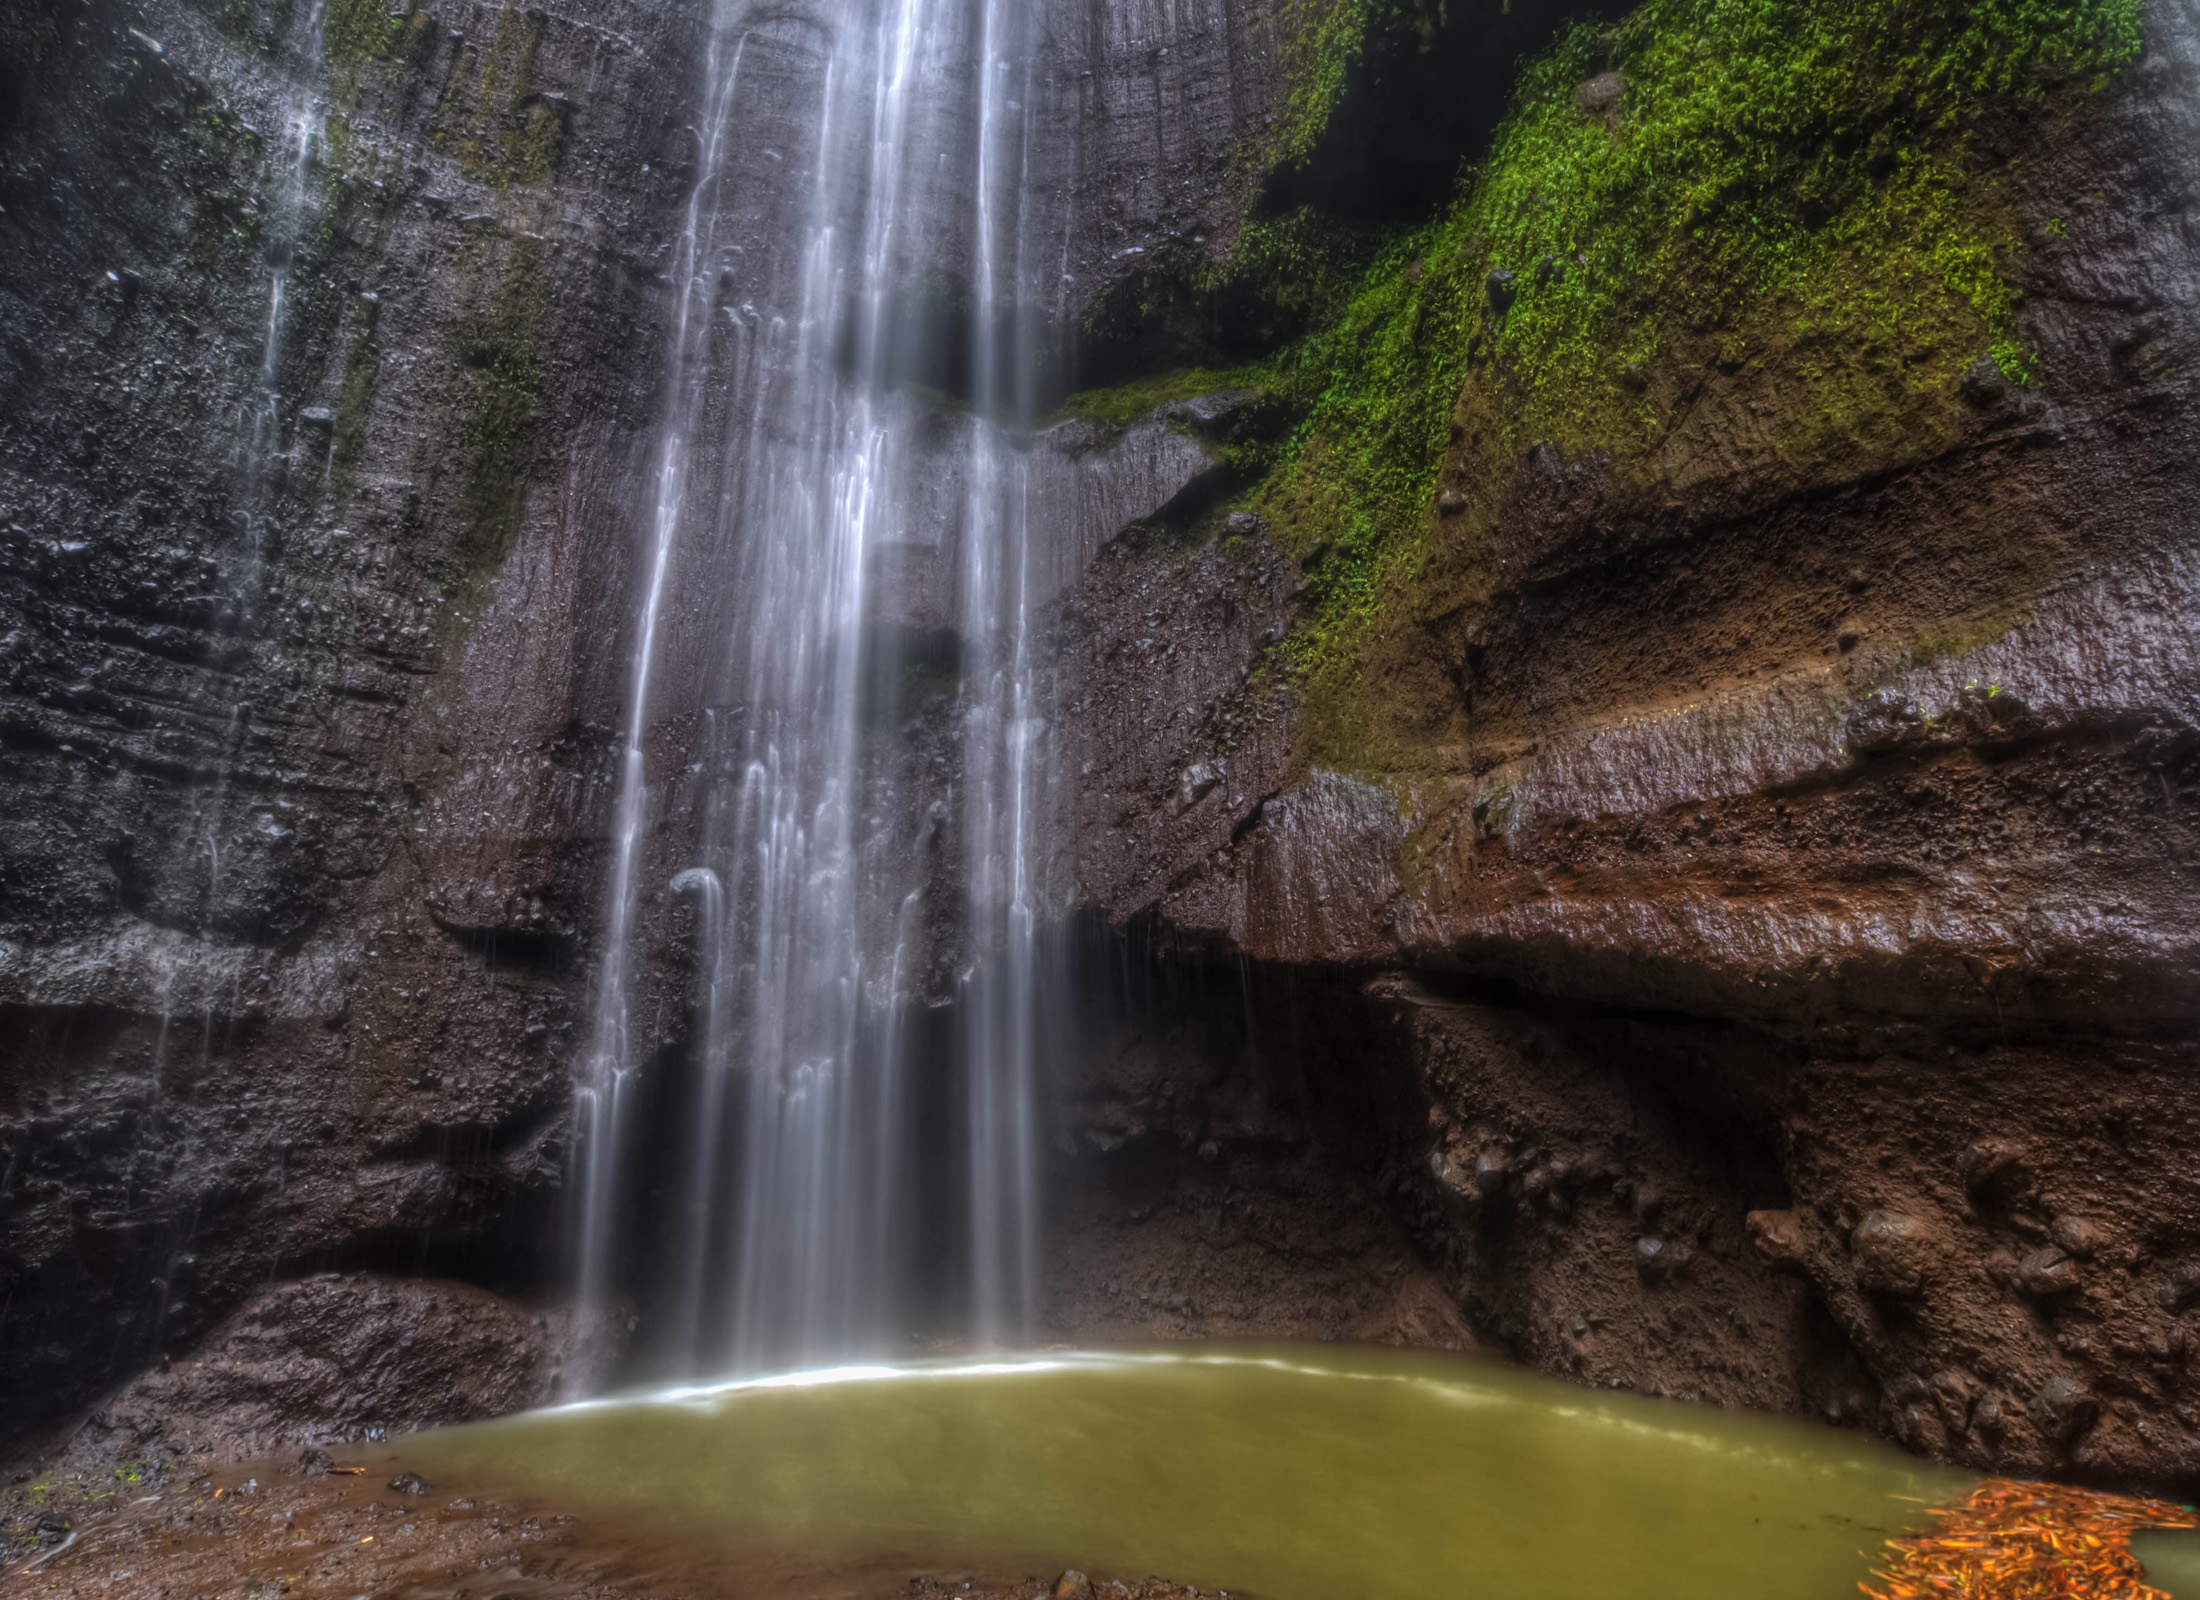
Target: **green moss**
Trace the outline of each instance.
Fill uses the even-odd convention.
[[[1286,94],[1274,126],[1266,131],[1265,152],[1269,166],[1286,166],[1311,156],[1345,98],[1378,28],[1401,29],[1424,45],[1446,21],[1453,0],[1282,0],[1276,15],[1280,67]]]
[[[1286,0],[1279,12],[1280,63],[1286,91],[1268,155],[1276,165],[1304,159],[1315,147],[1343,96],[1365,45],[1370,25],[1387,0]]]
[[[1276,388],[1299,399],[1305,419],[1286,447],[1284,463],[1259,492],[1259,505],[1287,551],[1307,566],[1311,621],[1291,639],[1286,659],[1302,672],[1321,665],[1380,610],[1383,580],[1417,556],[1415,535],[1436,490],[1453,407],[1468,373],[1478,277],[1462,251],[1463,218],[1456,216],[1398,239],[1381,252],[1342,311],[1310,338],[1269,363]]]
[[[2000,641],[2028,617],[2023,609],[2006,607],[1948,620],[1921,631],[1909,644],[1906,655],[1909,666],[1921,669],[1940,661],[1959,658]]]
[[[468,48],[466,68],[454,73],[437,108],[433,145],[456,155],[465,171],[499,187],[542,183],[554,173],[562,148],[566,125],[555,104],[534,92],[534,68],[545,25],[541,15],[514,4],[498,8],[496,29],[485,46]]]
[[[2013,338],[2004,335],[1995,339],[1989,350],[1989,355],[2004,378],[2021,387],[2032,386],[2038,379],[2038,367],[2036,358]]]
[[[524,22],[516,5],[506,5],[497,12],[497,28],[488,49],[482,53],[480,78],[476,90],[473,118],[476,125],[494,125],[501,109],[499,91],[508,73],[516,75],[523,85],[530,70],[533,44],[539,37],[539,23]],[[478,148],[472,153],[474,166],[479,164]]]
[[[564,121],[548,103],[539,99],[530,99],[514,113],[514,125],[502,136],[507,169],[512,181],[522,184],[537,184],[547,181],[554,172],[561,152],[565,129]]]
[[[1259,383],[1264,375],[1260,368],[1221,370],[1203,367],[1193,367],[1131,381],[1114,387],[1082,391],[1063,401],[1058,416],[1112,424],[1128,423],[1169,402],[1188,399],[1227,388]]]
[[[1815,331],[1873,338],[1921,318],[1943,324],[1967,310],[1989,337],[2007,337],[2017,298],[2002,269],[2018,245],[2013,222],[1970,157],[1969,140],[1983,118],[2022,110],[2053,86],[2105,72],[2136,53],[2138,0],[1651,0],[1618,25],[1578,28],[1529,71],[1466,210],[1492,270],[1514,273],[1518,302],[1491,326],[1492,350],[1531,401],[1533,431],[1608,427],[1614,364],[1651,356],[1669,331],[1671,300],[1693,312],[1705,298],[1784,297]],[[1583,113],[1573,88],[1606,68],[1623,73],[1623,106],[1616,122]]]
[[[355,329],[346,353],[341,390],[333,418],[331,456],[331,493],[340,516],[348,506],[365,450],[373,402],[378,385],[380,365],[379,348],[375,335],[376,305],[369,301]]]
[[[393,14],[385,0],[328,0],[323,22],[323,56],[331,66],[385,59],[399,53],[410,37],[427,23],[418,9]]]
[[[1286,651],[1332,753],[1373,717],[1358,678],[1373,631],[1470,607],[1485,593],[1502,499],[1528,449],[1603,461],[1620,484],[1651,489],[1670,468],[1662,454],[1711,378],[1760,390],[1769,420],[1758,443],[1800,478],[1836,476],[1845,462],[1882,464],[1939,447],[1957,425],[1957,383],[1982,358],[2019,384],[2050,379],[2017,339],[2010,262],[2024,246],[2004,178],[1972,149],[1982,128],[2044,114],[2096,88],[2137,53],[2139,0],[1648,0],[1618,23],[1576,27],[1526,69],[1486,159],[1442,216],[1363,251],[1340,288],[1341,251],[1294,268],[1272,225],[1247,229],[1214,284],[1263,284],[1272,301],[1299,294],[1311,331],[1264,362],[1263,381],[1304,418],[1253,498],[1309,575],[1310,613]],[[1330,7],[1299,38],[1285,151],[1304,151],[1339,95],[1379,0]],[[1432,506],[1448,459],[1462,504],[1440,522]],[[1617,101],[1576,92],[1604,72],[1620,74]]]
[[[484,63],[474,114],[475,125],[483,132],[461,147],[470,170],[487,170],[496,182],[536,181],[547,171],[547,150],[540,147],[546,128],[554,139],[556,120],[540,102],[530,104],[535,60],[544,27],[540,15],[524,15],[517,6],[508,6],[500,13],[497,34]]]
[[[460,523],[452,554],[461,577],[471,579],[495,570],[513,547],[524,506],[525,472],[539,400],[541,342],[548,315],[549,288],[539,240],[521,237],[509,245],[499,286],[490,305],[472,331],[467,360],[473,388],[463,433],[465,476],[460,502]]]
[[[1357,291],[1370,260],[1384,242],[1380,233],[1363,224],[1344,223],[1303,206],[1244,224],[1229,255],[1219,262],[1189,248],[1164,251],[1102,295],[1088,313],[1080,340],[1082,359],[1108,387],[1141,380],[1144,374],[1192,369],[1235,370],[1255,365],[1335,318]]]

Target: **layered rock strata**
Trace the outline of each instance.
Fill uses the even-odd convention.
[[[697,178],[700,71],[714,8],[680,5],[88,0],[0,11],[0,819],[0,1416],[29,1431],[157,1357],[177,1357],[270,1281],[325,1267],[443,1273],[529,1291],[557,1276],[574,1062],[584,1028],[656,432],[671,244]],[[1272,4],[1141,7],[1062,0],[1045,78],[1069,167],[1037,185],[1066,220],[1065,303],[1073,308],[1165,240],[1220,226],[1247,171],[1233,153],[1280,93]],[[727,13],[747,37],[735,121],[718,310],[771,301],[806,198],[795,178],[831,4]],[[947,663],[909,704],[883,695],[878,762],[924,795],[949,785],[955,573],[921,494],[880,560],[877,634]],[[1038,443],[1065,584],[1097,545],[1207,469],[1201,449],[1160,423],[1126,432],[1067,424]],[[665,714],[652,736],[658,886],[692,846],[679,791],[716,641],[720,547],[698,538],[668,625]],[[687,1023],[690,928],[672,901],[654,907],[640,1024],[675,1057]],[[929,982],[950,985],[958,952],[947,928]],[[949,394],[939,426],[970,426]]]
[[[1803,372],[1713,357],[1716,325],[1639,371],[1668,426],[1644,478],[1537,445],[1514,463],[1482,561],[1488,599],[1397,618],[1355,692],[1387,725],[1349,768],[1323,760],[1338,740],[1273,680],[1271,644],[1300,615],[1287,565],[1251,525],[1193,551],[1125,544],[1104,554],[1075,598],[1070,701],[1082,707],[1077,875],[1107,916],[1262,969],[1350,987],[1419,1102],[1369,1163],[1477,1326],[1531,1362],[1585,1379],[1862,1421],[1931,1454],[2006,1469],[2174,1481],[2200,1470],[2200,1397],[2188,1362],[2200,1226],[2180,1197],[2200,1176],[2191,1128],[2200,866],[2200,646],[2193,624],[2200,366],[2200,62],[2189,16],[2150,7],[2144,57],[2086,109],[2007,136],[1998,151],[2024,228],[2019,325],[2045,379],[2022,387],[1985,360],[1915,424],[1932,449],[1796,451],[1791,423],[1812,393]],[[1490,422],[1472,388],[1460,403],[1429,525],[1465,514]]]

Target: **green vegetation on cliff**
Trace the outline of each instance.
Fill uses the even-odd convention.
[[[1372,626],[1456,613],[1486,595],[1501,503],[1526,451],[1543,445],[1565,460],[1597,459],[1619,484],[1645,490],[1671,471],[1672,440],[1713,373],[1758,384],[1766,399],[1760,448],[1805,478],[1939,449],[1953,431],[1958,383],[1984,359],[2015,385],[2047,379],[2020,343],[2009,265],[2025,245],[1995,144],[2020,120],[2076,103],[2137,53],[2140,0],[1648,0],[1619,22],[1575,26],[1525,69],[1485,159],[1439,218],[1378,241],[1323,245],[1337,230],[1303,212],[1249,226],[1206,286],[1215,297],[1299,294],[1311,331],[1263,360],[1258,375],[1302,421],[1260,468],[1252,499],[1309,575],[1311,618],[1287,646],[1330,756],[1348,760],[1369,711],[1353,693]],[[1386,0],[1346,0],[1301,34],[1282,155],[1302,156],[1351,69],[1353,36],[1384,11]]]
[[[1406,11],[1425,30],[1435,25],[1425,0],[1284,0],[1278,14],[1282,74],[1286,87],[1282,111],[1265,144],[1265,155],[1276,165],[1304,160],[1311,154],[1344,97],[1372,29]]]
[[[432,16],[417,5],[394,9],[384,0],[330,0],[323,21],[323,55],[331,68],[403,56],[433,28]]]
[[[473,328],[467,361],[472,390],[463,432],[465,477],[460,500],[461,523],[451,551],[460,577],[471,579],[492,572],[508,555],[516,538],[525,500],[525,474],[539,399],[541,347],[549,306],[549,290],[540,241],[524,237],[509,243],[495,295]]]
[[[1786,295],[1804,319],[1868,336],[1916,317],[1945,317],[1966,304],[2007,359],[2016,299],[2001,270],[2019,241],[1971,146],[1979,129],[2062,86],[2094,79],[2136,54],[2139,0],[1653,0],[1610,29],[1579,28],[1530,71],[1464,214],[1494,268],[1516,274],[1517,304],[1491,327],[1493,356],[1513,373],[1547,425],[1570,419],[1608,425],[1604,392],[1622,364],[1657,352],[1663,303],[1683,272],[1708,274],[1724,299]]]

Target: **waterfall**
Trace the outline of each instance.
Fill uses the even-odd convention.
[[[237,666],[237,647],[253,638],[268,585],[284,494],[286,411],[281,387],[290,319],[290,286],[294,263],[315,209],[312,174],[322,130],[325,0],[312,0],[294,18],[286,39],[277,109],[282,137],[271,149],[271,191],[261,255],[265,298],[257,365],[229,432],[230,467],[239,550],[223,569],[220,605],[212,620],[198,688],[185,710],[189,721],[214,729],[212,771],[199,773],[188,789],[180,840],[162,866],[177,886],[178,939],[156,945],[151,1006],[157,1019],[151,1062],[154,1094],[166,1093],[179,1014],[197,1011],[199,1051],[210,1056],[223,995],[210,977],[215,963],[200,960],[214,945],[224,910],[224,844],[252,729],[253,707]],[[169,1316],[171,1269],[163,1269],[152,1326],[155,1339]],[[138,1123],[139,1150],[154,1136],[152,1117]]]
[[[652,675],[675,538],[688,493],[691,440],[711,376],[707,327],[714,297],[711,272],[729,144],[731,108],[749,35],[735,30],[722,2],[707,46],[703,132],[696,182],[686,208],[674,266],[675,314],[669,348],[668,401],[655,477],[655,497],[614,824],[614,857],[604,955],[595,998],[595,1028],[576,1105],[579,1138],[580,1252],[578,1281],[583,1296],[594,1301],[605,1293],[624,1108],[634,1067],[630,1045],[631,999],[629,990],[638,872],[649,799],[644,747],[649,728]]]
[[[265,295],[256,367],[229,431],[229,465],[239,551],[223,568],[220,606],[213,617],[202,683],[188,710],[202,723],[216,729],[214,771],[191,785],[178,857],[168,868],[183,885],[191,935],[200,946],[211,942],[223,895],[223,842],[237,768],[243,760],[254,710],[238,680],[231,647],[252,636],[264,595],[285,485],[283,376],[294,261],[315,207],[311,179],[324,109],[320,88],[325,0],[315,0],[295,17],[286,42],[277,112],[282,137],[270,147],[270,197],[261,253]],[[163,1072],[189,963],[184,949],[167,947],[156,976],[155,1072]],[[192,995],[209,1027],[219,996],[199,982]]]
[[[676,252],[672,353],[619,779],[609,903],[594,1035],[579,1087],[579,1279],[591,1297],[632,1279],[631,1255],[645,1243],[670,1263],[669,1360],[695,1369],[754,1369],[881,1343],[892,1332],[925,1181],[943,1158],[917,1145],[942,1108],[919,1105],[912,1065],[925,1005],[914,997],[954,923],[953,1166],[968,1175],[953,1258],[970,1332],[1012,1341],[1032,1326],[1040,1183],[1036,1049],[1043,735],[1029,456],[1045,330],[1068,242],[1061,206],[1035,200],[1043,9],[1014,0],[847,0],[818,18],[722,0],[712,24],[694,185]],[[657,814],[649,752],[666,682],[668,607],[708,622],[680,663],[703,678],[689,767],[688,856],[664,877],[696,907],[696,980],[679,1123],[677,1197],[629,1224],[620,1208],[653,1174],[629,1153],[642,1103],[635,972],[646,944],[652,845],[683,825]],[[880,624],[882,556],[919,545],[926,518],[953,587],[954,773],[946,801],[928,801],[905,752],[881,751],[876,700],[917,664],[900,632]],[[800,228],[785,271],[725,232],[726,219],[784,185]],[[968,284],[951,361],[969,378],[961,408],[918,391],[925,349],[940,342],[941,282]],[[801,145],[737,151],[736,128],[794,80],[812,97]],[[929,848],[960,862],[947,906],[922,863]],[[769,77],[743,87],[744,52],[769,52]]]
[[[1032,631],[1031,472],[1027,453],[1013,450],[986,418],[1029,420],[1036,408],[1031,300],[1024,286],[1035,63],[1027,38],[1033,7],[1010,0],[987,0],[984,5],[977,178],[975,368],[980,426],[974,430],[969,509],[965,522],[963,635],[977,692],[966,713],[963,766],[972,923],[998,962],[975,967],[963,985],[970,1128],[978,1157],[971,1167],[971,1245],[977,1331],[996,1341],[1032,1325],[1037,1246],[1036,957],[1035,757],[1044,725],[1037,706]]]

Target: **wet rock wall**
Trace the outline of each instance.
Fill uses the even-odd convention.
[[[1068,1068],[1054,1324],[1067,1334],[1290,1333],[1492,1345],[1580,1380],[1821,1415],[1981,1465],[2160,1481],[2194,1474],[2187,1107],[2192,1025],[2192,431],[2194,60],[2188,21],[2154,7],[2145,59],[2081,136],[2011,143],[2032,197],[2023,328],[2056,379],[2024,392],[1977,373],[1943,449],[1811,475],[1768,470],[1754,418],[1781,399],[1757,378],[1713,370],[1651,491],[1545,453],[1521,461],[1501,523],[1501,581],[1477,614],[1414,618],[1395,692],[1429,714],[1406,759],[1378,771],[1321,766],[1271,652],[1299,617],[1302,575],[1245,516],[1215,505],[1200,416],[1057,428],[1041,443],[1063,586],[1062,877],[1098,916],[1149,933],[1192,1000],[1138,1001]],[[573,1053],[581,1036],[660,390],[670,240],[694,178],[701,7],[331,6],[318,62],[301,43],[302,6],[17,6],[0,23],[0,373],[0,795],[0,1408],[29,1428],[316,1267],[454,1275],[528,1296],[553,1284]],[[1059,4],[1048,99],[1076,162],[1043,182],[1066,239],[1063,319],[1165,248],[1222,246],[1246,205],[1280,95],[1275,6]],[[774,292],[793,193],[772,155],[799,134],[820,18],[772,13],[726,203],[758,255],[720,283],[720,310]],[[701,528],[670,619],[649,882],[666,882],[693,844],[682,778],[710,695],[732,550]],[[881,635],[949,632],[957,576],[918,461],[908,524],[881,559]],[[684,1037],[689,926],[652,900],[643,1025],[668,1060]],[[880,750],[927,794],[953,782],[943,693],[885,706]],[[273,409],[260,400],[272,268],[288,272]],[[306,104],[320,131],[295,204],[285,128]]]
[[[2086,113],[1994,134],[2025,228],[2020,326],[2048,377],[2022,389],[1983,363],[1962,380],[1933,449],[1805,457],[1778,445],[1784,376],[1765,367],[1669,354],[1643,381],[1689,388],[1648,483],[1536,446],[1515,463],[1486,559],[1489,599],[1396,618],[1359,691],[1394,737],[1357,765],[1327,764],[1268,647],[1302,613],[1292,567],[1253,525],[1172,547],[1128,540],[1104,553],[1076,595],[1068,668],[1088,786],[1075,800],[1077,874],[1099,909],[1256,972],[1352,988],[1415,1100],[1362,1163],[1477,1331],[1537,1365],[1581,1378],[1850,1420],[1980,1467],[2183,1482],[2196,1470],[2183,1262],[2200,1244],[2185,1203],[2196,987],[2193,608],[2183,589],[2200,515],[2192,436],[2200,86],[2189,15],[2152,6],[2145,55]],[[1429,524],[1460,515],[1481,418],[1463,397]]]
[[[672,245],[696,176],[706,5],[73,1],[0,10],[0,1088],[0,1414],[25,1431],[198,1337],[268,1283],[321,1267],[445,1273],[527,1296],[555,1284],[574,1054],[582,1033],[636,603],[634,559],[651,503]],[[1065,308],[1164,236],[1230,213],[1230,150],[1276,92],[1269,4],[1127,7],[1063,0],[1051,22],[1047,104],[1075,135],[1039,188],[1064,230]],[[713,311],[781,293],[801,195],[789,179],[832,6],[760,9],[748,22],[726,235],[757,250],[724,266]],[[680,783],[721,643],[723,542],[701,528],[674,604],[652,752],[660,884],[689,847]],[[1175,495],[1205,456],[1172,430],[1059,437],[1043,475],[1068,515],[1060,582],[1117,526]],[[882,628],[933,628],[954,595],[932,528],[909,528],[907,573],[884,573]],[[687,924],[653,902],[644,1025],[672,1049],[685,1028]],[[914,739],[919,767],[952,742]]]
[[[0,318],[5,324],[0,500],[10,546],[0,598],[0,786],[8,796],[0,878],[0,1366],[10,1427],[29,1427],[125,1370],[182,1347],[265,1281],[317,1264],[445,1265],[523,1288],[543,1271],[530,1249],[560,1172],[571,941],[594,909],[593,818],[611,689],[594,636],[617,637],[632,481],[650,417],[662,226],[679,181],[665,165],[696,21],[680,7],[328,7],[316,50],[307,7],[88,5],[11,11],[14,95],[0,153]],[[450,826],[497,769],[525,769],[529,804]],[[504,708],[492,738],[467,698]]]

